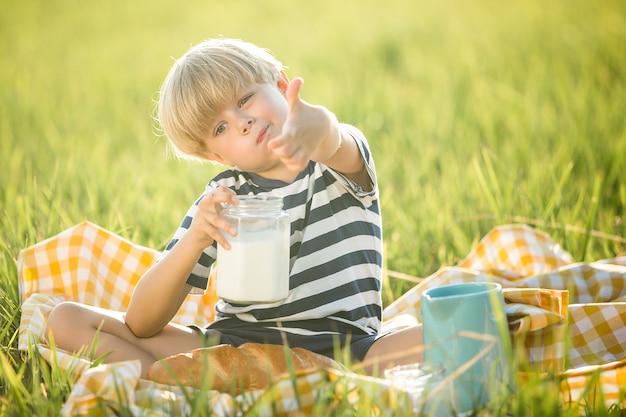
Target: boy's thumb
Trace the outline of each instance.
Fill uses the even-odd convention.
[[[286,98],[289,105],[292,106],[297,103],[300,99],[299,95],[303,82],[303,78],[297,77],[292,80],[288,85],[286,92]]]

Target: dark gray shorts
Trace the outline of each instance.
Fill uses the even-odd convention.
[[[269,328],[264,328],[232,320],[223,320],[204,328],[194,325],[190,327],[202,333],[205,337],[205,346],[211,346],[219,344],[228,344],[236,347],[246,343],[259,343],[281,345],[286,341],[291,348],[299,347],[333,358],[340,358],[348,347],[352,361],[362,361],[367,352],[378,336],[365,334],[333,334],[301,335]]]

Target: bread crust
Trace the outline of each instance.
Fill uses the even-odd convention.
[[[314,369],[340,368],[337,362],[327,357],[302,348],[293,348],[287,349],[280,345],[247,343],[237,347],[225,344],[205,348],[201,348],[168,357],[158,361],[151,365],[147,372],[147,379],[164,384],[176,385],[215,390],[226,393],[237,395],[249,390],[265,389],[273,382],[288,374],[291,369],[287,359],[287,353],[291,356],[293,367],[292,371],[297,372]]]

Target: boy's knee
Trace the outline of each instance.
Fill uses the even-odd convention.
[[[46,341],[50,342],[52,338],[56,340],[63,338],[68,333],[76,330],[73,324],[76,318],[80,317],[80,306],[73,302],[65,301],[67,302],[62,302],[54,307],[48,316],[46,333],[43,336]]]

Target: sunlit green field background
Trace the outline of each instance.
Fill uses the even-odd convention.
[[[0,27],[0,353],[2,361],[27,374],[35,362],[16,353],[19,306],[15,263],[19,250],[87,219],[143,245],[163,249],[190,204],[220,167],[180,161],[166,154],[165,138],[159,137],[152,118],[155,95],[173,60],[198,41],[217,36],[242,38],[268,48],[288,67],[288,76],[303,76],[302,99],[331,108],[340,120],[360,127],[369,139],[377,165],[383,214],[387,269],[422,277],[463,258],[478,240],[495,225],[523,221],[548,232],[580,262],[624,254],[626,187],[626,3],[619,0],[572,0],[503,2],[494,0],[445,0],[434,2],[408,0],[204,1],[165,2],[109,0],[100,2],[1,0]],[[39,381],[24,376],[24,385],[36,414],[54,413],[62,398],[43,404]],[[0,375],[0,412],[20,414],[12,400],[19,390]],[[385,303],[389,303],[412,285],[390,278],[385,284]]]

